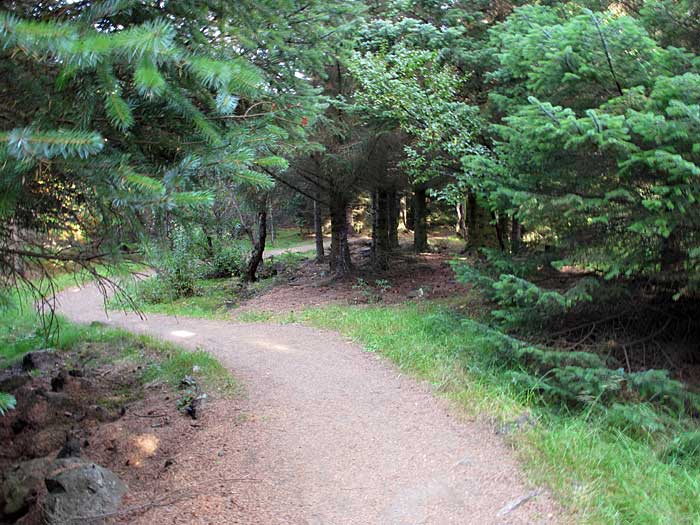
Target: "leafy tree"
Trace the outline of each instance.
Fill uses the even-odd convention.
[[[550,8],[529,6],[520,9],[492,34],[498,45],[500,66],[491,76],[505,87],[493,94],[493,100],[506,117],[494,128],[501,141],[495,162],[472,158],[464,159],[472,169],[481,161],[484,177],[497,172],[502,176],[490,178],[491,189],[519,210],[519,215],[528,228],[540,232],[551,246],[558,246],[567,261],[599,271],[607,277],[645,278],[665,283],[666,289],[679,296],[697,290],[698,190],[698,152],[694,137],[697,133],[698,90],[697,57],[677,48],[662,47],[650,36],[639,19],[611,12],[599,13],[587,11],[567,18]]]

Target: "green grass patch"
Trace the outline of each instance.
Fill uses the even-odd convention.
[[[209,387],[228,390],[234,386],[234,380],[227,371],[213,356],[203,351],[190,352],[175,345],[153,338],[107,327],[98,322],[90,326],[74,324],[57,315],[53,331],[47,333],[43,328],[44,321],[33,306],[33,298],[27,293],[14,291],[5,295],[5,299],[0,306],[0,367],[6,367],[20,360],[26,353],[45,348],[52,348],[66,353],[80,350],[87,347],[102,348],[100,355],[108,356],[109,360],[129,359],[141,364],[145,364],[144,381],[162,380],[176,386],[185,375],[195,375]],[[56,279],[55,287],[59,289],[84,282],[83,275],[63,275]],[[121,273],[127,272],[134,268],[122,268]],[[90,363],[80,362],[75,365],[86,365]]]
[[[166,279],[161,279],[158,274],[145,279],[129,279],[123,281],[126,295],[113,297],[108,302],[108,307],[114,310],[138,308],[142,312],[195,318],[222,319],[229,318],[231,311],[247,298],[264,293],[304,262],[315,255],[312,253],[294,253],[290,252],[277,255],[266,260],[264,268],[260,268],[258,275],[260,279],[253,283],[244,283],[239,277],[204,279],[194,280],[194,295],[179,296]],[[270,275],[272,270],[278,271],[278,275]]]
[[[273,249],[284,249],[306,244],[313,243],[314,239],[313,236],[302,235],[299,229],[291,228],[285,228],[281,229],[276,229],[274,243],[269,236],[267,247]]]
[[[169,297],[170,291],[162,288],[163,284],[154,276],[146,279],[129,281],[125,286],[125,291],[133,305],[123,297],[113,297],[107,303],[109,308],[115,310],[125,309],[130,310],[134,305],[142,312],[197,318],[220,319],[227,318],[231,309],[237,307],[237,297],[236,293],[239,283],[239,279],[201,279],[196,281],[196,294],[188,297]]]
[[[493,363],[502,343],[501,336],[482,324],[466,319],[446,307],[428,303],[385,307],[332,307],[308,310],[295,316],[294,320],[320,327],[334,329],[364,345],[366,349],[386,356],[401,368],[433,383],[437,389],[457,401],[470,413],[508,422],[527,411],[538,421],[536,428],[523,430],[509,435],[533,480],[549,485],[559,499],[573,514],[577,523],[624,524],[700,524],[700,473],[697,450],[700,438],[691,432],[685,441],[677,434],[682,429],[695,424],[689,420],[652,433],[640,432],[639,428],[621,428],[611,423],[616,413],[608,409],[568,412],[560,406],[549,405],[513,381],[509,370]],[[632,414],[641,414],[650,409],[645,405],[629,405]]]
[[[236,321],[244,322],[248,323],[265,322],[270,321],[274,319],[274,315],[272,313],[266,312],[247,311],[236,315]]]

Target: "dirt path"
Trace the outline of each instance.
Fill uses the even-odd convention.
[[[306,244],[298,245],[286,248],[281,248],[265,249],[264,254],[265,257],[275,256],[280,255],[286,253],[300,253],[307,252],[315,250],[315,243]]]
[[[557,522],[555,507],[545,492],[505,514],[501,509],[533,490],[524,482],[510,450],[489,428],[477,423],[460,421],[445,402],[433,396],[428,387],[402,375],[396,368],[338,335],[296,325],[246,324],[151,315],[145,321],[132,314],[113,313],[107,318],[96,288],[69,289],[60,296],[61,312],[77,322],[100,321],[171,340],[190,348],[202,347],[217,356],[244,385],[245,392],[236,409],[237,416],[223,414],[218,422],[217,444],[228,451],[205,469],[226,478],[254,478],[259,483],[219,483],[216,488],[227,493],[226,504],[156,508],[129,523],[212,523],[341,525],[476,524],[509,523],[528,524]]]

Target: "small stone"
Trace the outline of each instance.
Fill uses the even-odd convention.
[[[59,363],[60,359],[59,357],[53,349],[46,349],[44,350],[30,352],[23,357],[22,366],[25,371],[30,371],[35,370],[44,371],[52,369]]]

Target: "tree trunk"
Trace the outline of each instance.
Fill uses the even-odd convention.
[[[506,245],[508,238],[508,216],[503,213],[499,213],[496,220],[496,233],[499,245],[500,251],[505,252],[507,248]]]
[[[388,193],[388,199],[388,242],[390,250],[394,250],[399,248],[398,232],[400,212],[400,198],[395,190]]]
[[[267,212],[263,210],[258,213],[258,235],[254,242],[253,248],[246,272],[246,280],[250,282],[256,282],[256,273],[259,266],[263,259],[263,255],[265,247],[267,232]]]
[[[275,231],[273,219],[273,208],[271,200],[270,199],[269,206],[269,212],[268,217],[269,219],[270,239],[274,247],[275,237]]]
[[[352,269],[348,240],[347,203],[346,199],[341,195],[331,195],[330,211],[331,217],[331,243],[330,268],[336,277],[344,277],[348,275]]]
[[[407,200],[406,196],[401,196],[399,202],[399,208],[400,220],[406,230],[409,230],[409,222],[407,210],[408,206],[407,205]]]
[[[467,226],[466,222],[465,203],[461,202],[456,205],[457,221],[456,228],[456,232],[464,241],[468,240]]]
[[[414,251],[418,253],[428,252],[427,223],[427,191],[424,189],[416,189],[414,192],[414,218],[413,222],[414,230]]]
[[[479,212],[476,194],[473,192],[468,192],[467,197],[467,215],[466,219],[467,235],[467,242],[470,247],[480,246],[480,241],[479,236],[480,236],[478,220],[479,216]]]
[[[389,241],[389,193],[383,190],[373,191],[373,204],[372,202],[373,216],[372,251],[374,265],[380,269],[386,269],[388,266],[388,255],[390,250]]]
[[[522,228],[519,220],[513,216],[511,224],[511,233],[510,237],[511,251],[513,254],[517,254],[520,250],[522,245]]]
[[[349,202],[345,204],[346,224],[347,234],[351,236],[355,234],[353,218],[353,207]]]
[[[323,239],[322,224],[321,207],[318,201],[320,197],[316,193],[316,200],[313,201],[314,229],[316,252],[316,262],[319,263],[323,262],[325,258]]]

